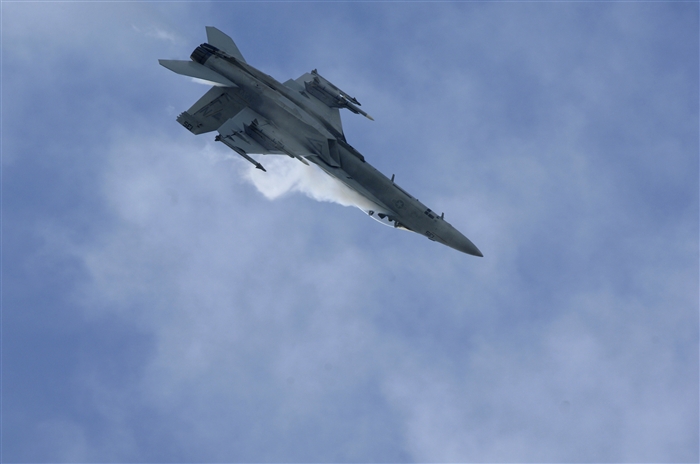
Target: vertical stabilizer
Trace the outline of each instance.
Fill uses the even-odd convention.
[[[246,62],[238,48],[232,39],[227,35],[215,27],[207,26],[206,29],[208,43],[228,54],[241,61]]]

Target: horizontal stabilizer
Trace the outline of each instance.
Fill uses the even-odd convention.
[[[199,63],[193,61],[175,60],[159,60],[159,63],[163,66],[178,74],[205,80],[217,84],[229,87],[237,87],[235,84],[223,76]]]
[[[207,40],[210,45],[212,45],[220,50],[242,62],[246,62],[234,41],[227,35],[215,27],[207,26],[206,28],[207,36]]]

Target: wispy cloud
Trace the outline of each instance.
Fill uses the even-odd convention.
[[[132,29],[138,33],[146,36],[152,38],[163,41],[169,42],[173,44],[181,43],[183,42],[182,38],[175,33],[170,31],[165,30],[156,26],[152,26],[140,27],[135,24],[132,24]]]

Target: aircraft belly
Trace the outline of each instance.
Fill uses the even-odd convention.
[[[430,221],[424,213],[423,205],[417,200],[396,187],[394,183],[368,163],[361,160],[346,150],[340,149],[342,169],[352,180],[358,184],[381,205],[386,205],[392,212],[398,222],[415,232],[426,235],[427,227],[426,220]]]
[[[309,160],[321,168],[323,171],[363,197],[367,199],[369,203],[373,204],[373,207],[364,208],[363,205],[356,205],[364,210],[368,209],[375,212],[392,213],[392,209],[385,205],[377,198],[354,179],[347,174],[342,168],[337,168],[331,166],[319,157],[310,157]]]

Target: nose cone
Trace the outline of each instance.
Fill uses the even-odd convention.
[[[479,249],[465,236],[453,227],[450,226],[441,238],[442,243],[452,248],[467,254],[479,257],[483,257],[483,255]]]
[[[479,257],[483,257],[483,254],[481,252],[469,239],[462,235],[460,240],[459,240],[447,245],[464,253]]]

